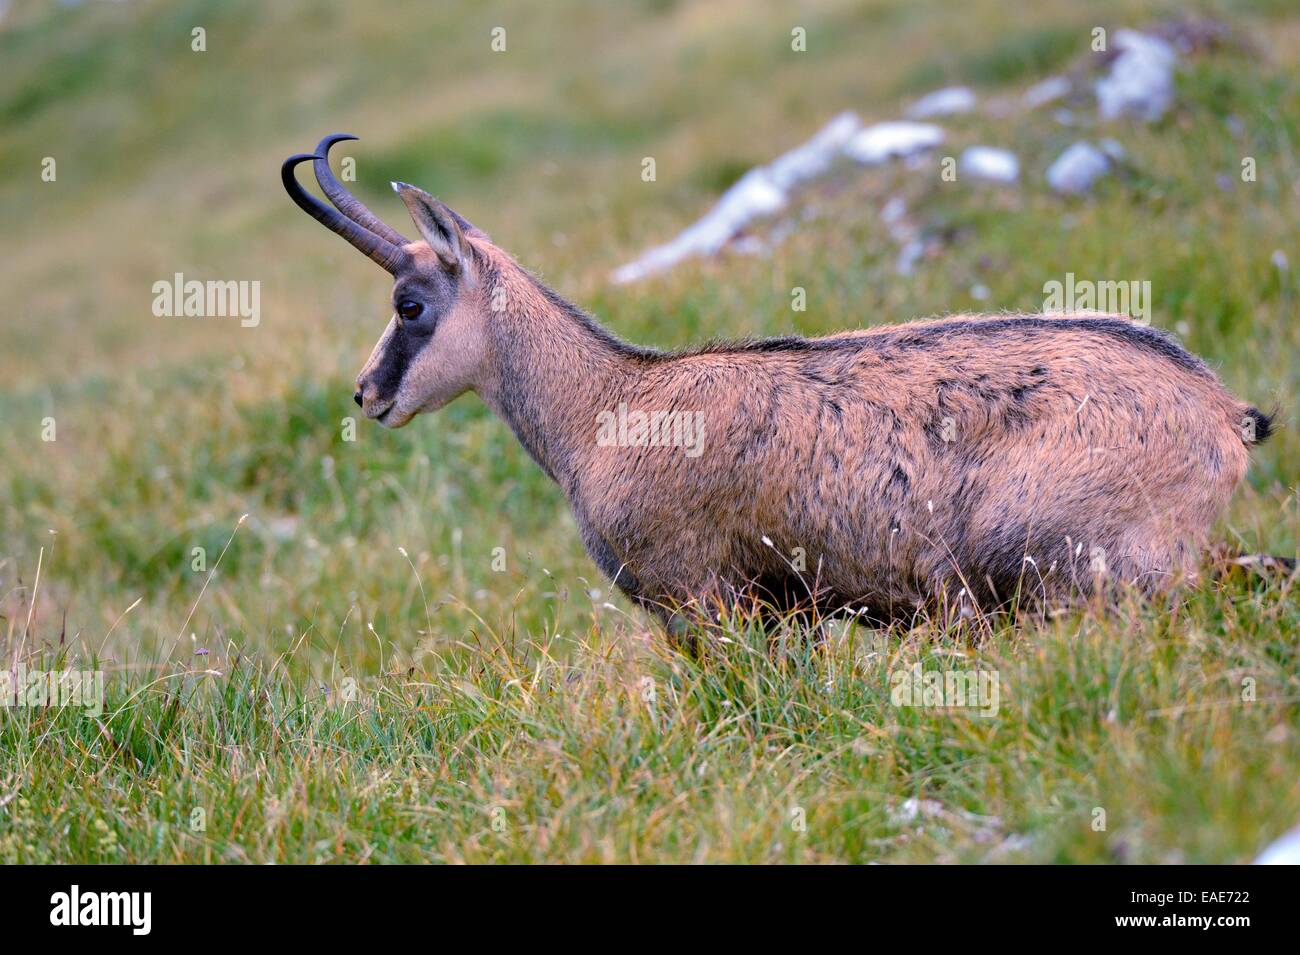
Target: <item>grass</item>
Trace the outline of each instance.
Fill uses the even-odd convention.
[[[1195,594],[1178,619],[1137,606],[1109,616],[1070,616],[1025,633],[1007,625],[979,646],[927,627],[900,635],[843,626],[825,652],[795,638],[779,656],[768,652],[768,635],[742,618],[699,660],[648,645],[610,645],[594,620],[583,634],[530,637],[481,629],[466,642],[407,650],[372,634],[385,661],[374,669],[337,656],[311,680],[293,678],[298,655],[327,636],[305,629],[276,659],[247,657],[232,646],[218,646],[191,667],[160,659],[123,681],[108,663],[110,692],[103,716],[91,720],[74,707],[17,709],[0,727],[0,740],[18,772],[33,773],[7,808],[0,860],[216,862],[437,861],[957,861],[1214,862],[1250,855],[1265,831],[1286,827],[1295,813],[1296,606],[1293,599],[1238,584]],[[927,671],[986,670],[1000,681],[995,717],[893,704],[889,676],[918,664]],[[35,661],[56,669],[77,664],[53,649]]]
[[[646,618],[614,594],[583,553],[563,500],[502,426],[471,398],[396,433],[360,425],[349,441],[350,381],[383,325],[388,285],[372,265],[305,219],[281,193],[277,163],[335,128],[356,132],[357,193],[401,229],[405,218],[383,184],[396,177],[428,187],[624,337],[670,347],[714,336],[824,332],[962,309],[1039,309],[1045,282],[1065,275],[1152,281],[1154,319],[1208,359],[1234,392],[1283,414],[1216,535],[1224,547],[1296,553],[1297,226],[1300,18],[1284,4],[1198,5],[1228,19],[1246,45],[1185,60],[1175,110],[1157,125],[1097,124],[1086,100],[1066,128],[1048,110],[948,118],[951,155],[972,142],[1011,146],[1021,155],[1025,183],[1011,190],[945,182],[921,169],[844,170],[800,201],[807,223],[768,256],[723,255],[632,287],[611,287],[609,270],[691,222],[743,170],[799,142],[844,107],[883,120],[933,84],[971,82],[984,100],[1011,97],[1045,74],[1087,62],[1091,27],[1138,26],[1178,11],[1170,4],[1045,2],[1011,12],[988,3],[818,3],[799,8],[809,52],[794,55],[781,5],[646,3],[620,10],[573,0],[544,9],[405,4],[17,4],[0,30],[0,169],[0,299],[0,653],[29,667],[105,670],[105,711],[23,707],[0,714],[0,861],[1245,861],[1300,818],[1298,601],[1286,581],[1207,577],[1178,603],[998,622],[983,641],[928,623],[886,633],[840,624],[820,651],[791,633],[780,654],[743,618],[698,661],[674,654]],[[151,284],[173,274],[262,281],[262,323],[153,317]],[[928,670],[987,670],[999,676],[997,716],[893,704],[890,678],[919,662]],[[1090,199],[1063,201],[1046,193],[1042,171],[1070,141],[1119,138],[1129,159]],[[905,278],[878,215],[891,195],[903,196],[920,227],[950,241]],[[508,52],[489,51],[494,25],[507,26]],[[207,26],[208,52],[189,49],[195,25]],[[1256,159],[1258,181],[1239,180],[1241,157]],[[807,289],[808,311],[790,311],[792,287]],[[658,182],[639,179],[645,155],[657,158]],[[44,156],[58,160],[57,182],[40,181]]]

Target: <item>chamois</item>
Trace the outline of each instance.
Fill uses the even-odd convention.
[[[625,343],[550,289],[446,205],[411,184],[393,183],[424,241],[410,242],[368,210],[332,176],[329,147],[352,136],[335,133],[282,166],[282,181],[295,203],[394,275],[393,315],[356,381],[355,399],[368,417],[395,429],[471,390],[508,424],[531,457],[561,488],[574,512],[584,545],[605,576],[674,632],[740,600],[777,611],[851,611],[887,621],[956,597],[965,607],[992,608],[1024,596],[1053,601],[1125,584],[1156,593],[1193,570],[1213,524],[1247,469],[1249,448],[1269,436],[1271,417],[1231,396],[1208,367],[1164,333],[1119,315],[961,315],[806,339],[794,337],[725,343],[669,353]],[[304,190],[294,172],[308,160],[334,209]]]

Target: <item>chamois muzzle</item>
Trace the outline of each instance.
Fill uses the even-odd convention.
[[[384,224],[341,186],[329,171],[327,157],[328,147],[343,138],[356,138],[340,134],[332,134],[321,141],[324,152],[295,154],[282,163],[281,176],[285,189],[296,204],[319,222],[345,239],[391,274],[395,274],[409,264],[411,256],[401,247],[405,241],[400,235]],[[332,208],[305,190],[297,180],[295,171],[298,164],[311,160],[314,164],[321,187],[342,211]]]

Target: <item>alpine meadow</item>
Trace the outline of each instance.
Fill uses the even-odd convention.
[[[1041,2],[638,0],[499,3],[13,0],[0,13],[0,814],[0,863],[1249,863],[1300,823],[1300,635],[1297,387],[1300,383],[1300,6],[1280,0]],[[473,393],[382,428],[382,346],[421,313],[400,290],[421,262],[428,292],[499,248],[536,276],[537,302],[656,356],[699,353],[720,368],[761,353],[792,362],[802,339],[886,341],[890,325],[949,317],[961,334],[922,357],[955,390],[980,335],[1006,337],[968,376],[976,389],[1056,330],[1077,325],[1106,365],[1096,372],[1063,353],[1040,364],[1080,387],[1070,425],[1107,412],[1104,394],[1126,393],[1143,414],[1115,421],[1106,452],[1139,445],[1158,458],[1212,408],[1219,416],[1169,482],[1115,475],[1092,511],[1114,517],[1137,499],[1205,538],[1192,550],[1072,538],[1051,561],[1024,554],[940,592],[909,576],[907,614],[877,614],[780,523],[747,525],[741,494],[721,482],[717,520],[658,521],[678,544],[639,583],[710,565],[719,534],[747,536],[754,564],[809,589],[811,607],[738,600],[684,616],[636,598],[624,560],[591,554],[599,502],[575,514],[534,434]],[[709,400],[648,405],[612,394],[585,422],[605,458],[659,455],[676,469],[745,467],[727,402],[744,391],[720,372]],[[904,478],[911,516],[937,516],[933,551],[973,568],[1033,528],[1009,493],[1008,527],[976,534],[969,487]],[[774,387],[773,432],[848,457],[821,423],[795,416],[807,369]],[[314,209],[316,143],[357,205],[330,224]],[[974,427],[939,396],[920,442],[959,449]],[[653,481],[636,499],[673,516],[694,514],[695,492]],[[885,505],[862,533],[892,558],[904,535]],[[1183,573],[1170,588],[1120,587],[1117,577],[1173,562]],[[1055,572],[1089,579],[1074,601],[1032,600]],[[368,227],[368,258],[304,217],[303,208],[336,232]],[[755,466],[804,507],[800,471]],[[1079,462],[1039,449],[1044,487]],[[593,379],[571,374],[556,389],[584,396]],[[830,609],[814,593],[827,580],[846,600]],[[396,230],[430,245],[414,253],[385,237]],[[479,286],[483,316],[510,311]],[[892,379],[880,399],[920,400]],[[988,458],[982,489],[1012,468]]]

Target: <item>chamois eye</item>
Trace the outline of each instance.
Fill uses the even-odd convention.
[[[398,303],[396,311],[401,318],[408,321],[416,319],[423,312],[423,305],[418,302],[410,300],[404,300]]]

